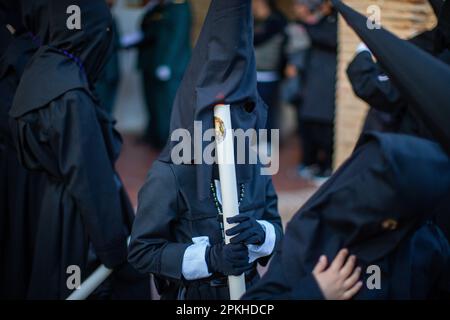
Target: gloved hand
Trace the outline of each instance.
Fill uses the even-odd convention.
[[[252,264],[249,263],[248,249],[245,245],[239,244],[219,244],[207,248],[205,256],[208,267],[210,273],[220,273],[227,276],[231,275],[236,276],[240,275],[244,273],[252,268]]]
[[[166,65],[161,65],[163,66],[159,66],[156,70],[156,77],[161,81],[167,81],[171,79],[171,75],[172,76],[170,67]]]
[[[252,217],[243,215],[238,215],[228,219],[228,223],[233,224],[239,224],[235,226],[227,231],[226,234],[231,237],[231,243],[241,243],[245,245],[260,245],[264,243],[266,235],[264,230],[262,226],[258,223],[256,219]]]

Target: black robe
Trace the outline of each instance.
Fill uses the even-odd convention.
[[[42,197],[41,213],[35,225],[35,240],[27,299],[65,299],[73,290],[67,287],[68,267],[77,266],[81,271],[81,280],[85,280],[99,263],[116,270],[119,277],[127,266],[127,239],[134,216],[132,208],[114,166],[119,154],[122,140],[114,127],[114,123],[101,107],[91,88],[107,59],[111,36],[111,16],[105,2],[100,0],[81,0],[77,1],[84,15],[84,28],[79,32],[69,31],[66,26],[65,12],[69,2],[57,0],[42,8],[49,11],[50,23],[50,45],[42,45],[28,65],[19,84],[10,113],[12,133],[21,163],[28,169],[43,172],[47,181]],[[44,12],[38,11],[29,17],[39,20]],[[58,49],[63,43],[66,50]],[[36,34],[38,30],[31,30]]]
[[[143,273],[153,273],[157,279],[158,289],[163,299],[176,299],[181,288],[186,288],[186,300],[197,300],[216,299],[229,300],[228,286],[214,287],[209,285],[212,278],[195,281],[186,281],[182,275],[182,263],[185,250],[192,244],[192,239],[196,237],[208,236],[211,246],[223,242],[218,213],[211,196],[202,201],[197,198],[196,175],[196,169],[194,165],[175,165],[156,161],[153,166],[146,182],[139,194],[139,205],[131,241],[129,259],[133,266]],[[245,184],[245,195],[240,206],[240,214],[249,215],[259,220],[265,220],[271,223],[275,228],[277,242],[282,238],[282,228],[281,221],[277,208],[277,197],[270,177],[257,175],[259,167],[255,166],[255,178]],[[258,279],[255,261],[254,268],[246,277],[248,288]],[[263,265],[267,264],[269,257],[265,257],[256,261]]]
[[[0,83],[0,141],[1,193],[0,197],[2,225],[1,236],[1,252],[2,250],[0,277],[0,297],[7,299],[24,299],[26,295],[31,267],[31,258],[34,246],[34,226],[39,216],[42,195],[40,191],[43,190],[45,181],[42,174],[26,170],[19,162],[9,127],[9,112],[18,83],[26,65],[36,48],[30,36],[25,34],[16,37],[8,47],[0,62],[2,68]]]
[[[381,289],[369,289],[366,284],[371,273],[366,273],[368,265],[361,265],[363,271],[362,278],[364,284],[361,290],[353,299],[360,300],[396,300],[400,299],[417,300],[450,298],[450,245],[438,227],[431,222],[427,222],[410,237],[404,240],[395,251],[386,257],[376,261],[371,264],[379,266],[381,271]],[[325,299],[313,275],[309,274],[294,283],[283,268],[280,250],[274,256],[267,274],[252,288],[244,295],[243,300],[318,300]]]
[[[278,271],[269,271],[266,279],[262,280],[261,288],[247,294],[244,298],[260,298],[262,293],[267,292],[275,297],[288,294],[292,291],[303,292],[295,287],[309,277],[320,256],[324,253],[331,262],[340,249],[347,248],[359,258],[359,263],[363,266],[381,263],[400,272],[397,262],[406,259],[416,259],[420,264],[429,263],[428,268],[436,268],[445,274],[439,262],[426,258],[428,248],[424,249],[418,244],[416,249],[408,251],[408,241],[414,241],[414,235],[427,220],[435,218],[439,204],[447,201],[450,190],[450,160],[437,144],[421,139],[407,136],[387,134],[376,134],[364,138],[352,156],[336,173],[299,211],[288,225],[281,252],[277,255],[279,262],[272,261],[274,268],[282,268]],[[447,261],[449,253],[447,241],[441,232],[424,231],[427,239],[432,238],[438,261]],[[414,284],[413,277],[417,272],[417,268],[407,280],[394,283],[402,289]],[[423,286],[433,287],[435,279],[431,276],[423,278]],[[394,294],[393,298],[408,298],[412,292]],[[438,291],[435,287],[427,292],[432,296]],[[316,290],[311,290],[314,299]],[[394,279],[398,274],[391,274]],[[406,247],[400,249],[406,242]]]

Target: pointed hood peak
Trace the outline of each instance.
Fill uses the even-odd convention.
[[[338,0],[331,0],[338,12],[342,15],[348,24],[369,48],[382,66],[384,70],[409,102],[413,112],[423,120],[449,154],[450,152],[450,126],[448,125],[450,117],[450,67],[444,63],[404,40],[400,39],[385,29],[367,29],[367,18]],[[447,0],[443,9],[450,4]]]

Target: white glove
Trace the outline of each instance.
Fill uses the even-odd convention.
[[[171,71],[170,67],[166,65],[161,65],[163,66],[159,66],[156,70],[156,77],[161,81],[166,81],[170,80],[171,76]]]
[[[372,53],[368,47],[367,47],[365,43],[361,42],[358,46],[356,50],[356,54],[362,53],[363,52],[367,52],[371,54],[372,56]]]

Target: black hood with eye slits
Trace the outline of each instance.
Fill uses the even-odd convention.
[[[267,108],[257,92],[256,69],[253,41],[253,22],[251,0],[212,0],[207,16],[190,62],[179,89],[174,103],[171,120],[171,132],[177,129],[187,129],[194,138],[194,121],[201,121],[203,132],[214,127],[214,105],[221,103],[231,105],[231,114],[233,129],[264,129],[267,117]],[[209,186],[212,179],[213,165],[200,164],[194,159],[196,165],[198,195],[200,200],[207,198],[210,191]],[[236,166],[237,181],[243,183],[251,180],[253,171],[250,165],[243,164]],[[177,143],[169,141],[160,157],[161,161],[171,163],[171,150]],[[203,141],[203,150],[209,143]]]
[[[112,18],[109,8],[104,0],[47,0],[47,6],[33,6],[35,11],[28,11],[28,20],[27,24],[35,26],[39,21],[37,32],[48,27],[49,32],[48,43],[44,43],[33,57],[24,74],[19,85],[10,114],[14,118],[20,117],[26,113],[43,107],[56,98],[71,90],[78,89],[84,89],[95,99],[91,89],[107,61],[112,47]],[[67,21],[73,13],[67,13],[70,6],[76,6],[80,9],[81,29],[69,29]],[[43,17],[50,17],[48,25]]]

